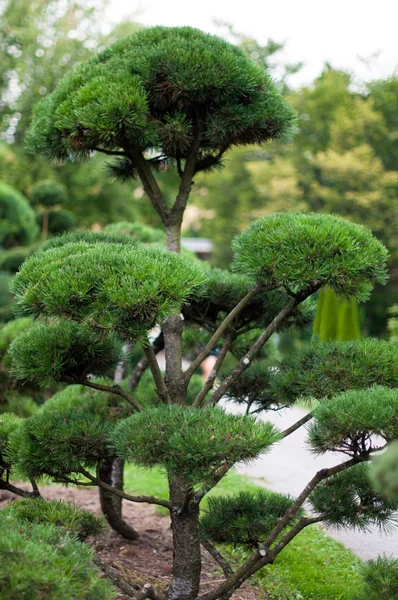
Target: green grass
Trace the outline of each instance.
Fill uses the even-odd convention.
[[[312,525],[298,535],[280,554],[274,564],[266,567],[255,577],[255,581],[264,589],[270,600],[352,600],[360,584],[359,566],[362,562],[341,544],[330,537],[318,526]],[[149,494],[164,498],[167,497],[167,481],[165,475],[159,469],[145,470],[128,465],[125,471],[125,490],[139,494]],[[255,491],[259,487],[248,478],[239,475],[232,471],[211,491],[210,495],[234,494],[244,490]],[[231,559],[240,562],[244,557],[244,552],[238,548],[230,551]]]

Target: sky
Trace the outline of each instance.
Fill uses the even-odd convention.
[[[398,0],[272,0],[156,0],[110,0],[107,18],[115,22],[129,15],[144,25],[190,25],[212,33],[223,34],[222,30],[215,24],[215,20],[227,21],[239,31],[262,42],[270,38],[278,42],[285,42],[285,49],[280,57],[282,61],[292,63],[304,61],[305,66],[291,81],[291,85],[303,85],[309,83],[320,73],[325,62],[330,62],[333,67],[351,71],[358,81],[387,77],[398,69],[398,38],[397,33],[398,11]]]

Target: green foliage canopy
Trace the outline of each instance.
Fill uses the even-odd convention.
[[[266,538],[293,503],[292,497],[267,490],[259,490],[255,493],[243,492],[231,497],[227,496],[213,497],[209,498],[206,510],[200,521],[201,533],[213,543],[222,543],[255,547]],[[301,510],[297,516],[301,516]]]
[[[332,397],[346,390],[357,390],[364,389],[377,385],[393,388],[398,388],[398,355],[393,345],[383,340],[369,338],[348,342],[331,341],[327,342],[314,342],[284,359],[279,366],[279,370],[273,373],[272,384],[272,395],[285,403],[293,402],[299,398],[315,398],[319,400]]]
[[[66,244],[39,252],[26,261],[14,280],[12,290],[15,295],[15,312],[21,316],[31,315],[62,316],[85,322],[103,330],[112,330],[129,339],[144,334],[158,322],[180,308],[195,288],[205,280],[204,274],[196,262],[158,248],[133,245],[125,235],[125,244],[79,242]]]
[[[137,146],[142,150],[155,148],[159,153],[159,158],[153,161],[154,166],[168,160],[186,157],[195,136],[201,133],[202,168],[215,163],[217,154],[231,145],[261,142],[271,138],[283,138],[289,132],[293,119],[293,114],[264,70],[246,57],[240,49],[216,37],[188,27],[173,28],[156,27],[143,30],[118,41],[89,61],[77,67],[59,83],[54,92],[42,100],[37,107],[28,140],[31,148],[51,158],[65,159],[71,156],[87,156],[93,150],[101,148],[110,151],[119,149],[130,150]],[[129,156],[132,172],[135,167],[133,150]]]
[[[379,436],[387,442],[398,438],[398,390],[377,386],[363,390],[350,390],[335,396],[326,402],[320,403],[313,411],[314,420],[309,426],[309,432],[308,441],[313,451],[321,454],[327,451],[333,451],[342,452],[350,456],[368,456],[369,451],[373,449],[375,443],[371,436]]]
[[[398,507],[397,503],[374,491],[371,484],[371,473],[372,467],[367,463],[362,463],[329,478],[320,483],[311,494],[309,498],[312,509],[322,518],[326,525],[343,528],[350,527],[362,530],[368,530],[371,525],[375,525],[381,529],[390,530],[397,526],[396,512]]]
[[[267,287],[282,287],[294,293],[310,290],[314,291],[327,284],[341,295],[362,301],[367,300],[375,282],[386,283],[387,279],[386,263],[388,254],[384,246],[373,237],[370,231],[363,227],[329,215],[305,214],[306,213],[288,214],[281,213],[260,219],[234,240],[233,247],[235,251],[234,268],[252,277]]]
[[[252,459],[268,449],[270,445],[279,439],[279,434],[270,423],[257,422],[251,417],[229,415],[219,408],[206,408],[199,410],[184,406],[170,405],[155,408],[133,415],[116,426],[111,436],[117,452],[123,458],[142,466],[151,467],[158,465],[165,467],[169,473],[182,473],[193,483],[211,479],[221,465],[232,465],[239,461]]]

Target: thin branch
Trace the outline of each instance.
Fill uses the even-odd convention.
[[[76,380],[65,380],[66,382],[71,383],[79,384],[98,390],[115,394],[125,399],[132,406],[139,412],[144,409],[137,400],[136,400],[126,392],[118,385],[110,386],[93,382],[87,379],[75,381]]]
[[[192,406],[195,407],[199,407],[202,403],[208,393],[213,387],[218,373],[222,365],[227,354],[231,347],[234,336],[234,332],[231,332],[228,336],[222,348],[217,357],[216,361],[212,370],[204,386],[195,399]]]
[[[133,370],[130,376],[128,387],[130,392],[134,391],[137,387],[144,373],[149,365],[147,358],[144,353],[144,355],[139,361]],[[152,345],[155,355],[159,352],[164,349],[164,336],[162,331],[157,338],[153,341]]]
[[[153,174],[150,166],[143,155],[141,150],[132,146],[133,147],[126,148],[127,153],[131,156],[134,165],[142,182],[144,189],[151,201],[155,209],[160,216],[163,222],[168,215],[169,211],[163,195],[159,187],[157,180]]]
[[[176,200],[171,210],[172,213],[182,215],[185,209],[191,189],[193,175],[194,177],[197,155],[200,145],[201,136],[199,131],[195,137],[191,146],[190,150],[186,159]]]
[[[241,374],[245,370],[250,366],[252,361],[273,333],[277,330],[279,326],[293,311],[300,302],[300,300],[292,298],[288,303],[273,320],[260,336],[251,348],[230,373],[223,381],[217,389],[208,404],[215,405],[223,396],[232,384]]]
[[[153,377],[156,388],[156,392],[162,402],[162,403],[166,404],[171,402],[168,391],[161,372],[159,365],[157,361],[155,352],[152,345],[148,344],[149,345],[143,345],[143,350]]]
[[[226,578],[230,577],[233,573],[232,569],[228,562],[220,552],[213,545],[210,541],[204,538],[201,538],[201,544],[209,553],[218,564],[221,568]]]
[[[35,496],[36,498],[40,498],[41,496],[40,491],[35,480],[32,478],[29,479],[29,480],[32,486],[32,492]]]
[[[220,480],[225,476],[230,469],[232,465],[226,464],[220,467],[214,475],[211,481],[208,482],[193,494],[191,502],[194,504],[199,504],[202,499],[211,489],[215,487]]]
[[[12,493],[25,498],[37,498],[38,496],[35,490],[30,492],[17,487],[8,482],[1,480],[0,481],[0,489],[6,490]]]
[[[161,499],[151,496],[133,496],[113,487],[94,476],[90,472],[86,470],[79,464],[79,472],[92,482],[98,486],[106,490],[115,495],[132,502],[141,503],[155,504],[166,508],[171,509],[171,503],[166,500]],[[81,485],[79,482],[77,485]]]
[[[100,152],[105,154],[113,156],[117,156],[128,157],[127,153],[122,151],[113,151],[98,147],[92,147],[91,150],[94,151]]]
[[[115,568],[106,564],[102,562],[98,556],[94,559],[94,563],[101,569],[108,579],[125,594],[131,598],[135,598],[137,594],[138,590],[137,590],[118,575]]]
[[[302,426],[313,418],[313,417],[312,413],[309,413],[303,417],[289,427],[285,429],[282,433],[282,438],[284,438],[288,436],[297,430]]]
[[[227,330],[233,321],[253,297],[260,291],[264,289],[261,285],[257,285],[249,291],[232,310],[227,316],[212,336],[211,338],[200,353],[190,365],[184,374],[186,382],[188,382],[195,371],[214,348],[218,341]]]

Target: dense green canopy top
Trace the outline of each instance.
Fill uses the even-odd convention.
[[[52,158],[63,159],[69,157],[84,156],[94,149],[121,149],[129,155],[133,149],[155,149],[166,159],[185,158],[195,138],[200,137],[200,158],[205,159],[207,154],[222,152],[231,145],[255,143],[286,136],[294,119],[293,111],[284,101],[268,74],[238,48],[219,38],[189,27],[155,27],[142,30],[118,41],[89,61],[80,65],[61,81],[53,93],[42,100],[36,107],[34,120],[28,137],[30,147]]]

